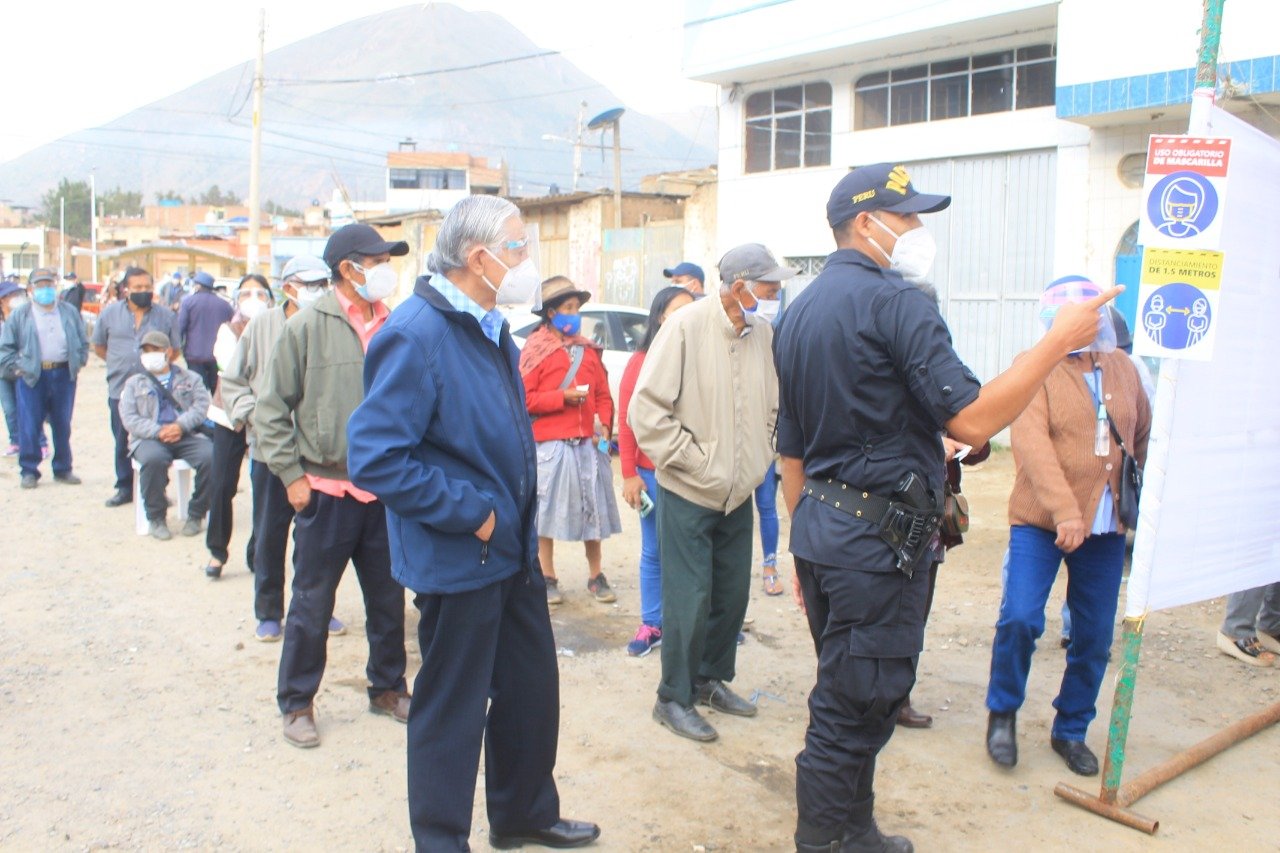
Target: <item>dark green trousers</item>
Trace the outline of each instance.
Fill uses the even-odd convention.
[[[698,506],[659,486],[658,532],[662,570],[662,676],[657,695],[664,700],[674,700],[686,707],[693,705],[695,681],[714,679],[728,682],[734,679],[738,633],[741,629],[748,604],[752,569],[753,512],[750,497],[728,515]]]

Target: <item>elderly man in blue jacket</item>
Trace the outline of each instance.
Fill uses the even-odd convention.
[[[51,426],[54,450],[52,468],[55,481],[75,485],[82,481],[73,473],[70,434],[78,372],[87,362],[88,342],[80,312],[57,299],[57,273],[48,267],[33,270],[29,279],[33,294],[32,302],[15,309],[0,333],[0,371],[21,380],[15,384],[19,418],[19,446],[20,488],[31,489],[38,485],[44,422],[48,420]]]
[[[408,797],[412,830],[419,850],[467,850],[481,743],[486,753],[486,797],[491,847],[503,849],[529,843],[561,848],[588,845],[600,835],[595,824],[562,819],[553,773],[558,741],[558,670],[536,540],[536,459],[515,344],[496,304],[528,302],[539,284],[517,207],[498,197],[472,196],[455,205],[443,222],[428,265],[434,274],[417,279],[413,296],[398,307],[370,344],[364,371],[365,397],[348,422],[348,471],[354,484],[375,494],[386,505],[394,578],[416,593],[422,663],[411,704],[408,728]]]

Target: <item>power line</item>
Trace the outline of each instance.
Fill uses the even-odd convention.
[[[305,79],[269,78],[266,82],[274,85],[289,86],[342,85],[348,84],[388,82],[403,79],[418,78],[485,68],[559,55],[562,52],[555,50],[546,50],[535,53],[466,65],[404,73],[388,73],[370,77],[351,78]]]

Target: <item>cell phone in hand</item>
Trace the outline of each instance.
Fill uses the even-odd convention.
[[[646,491],[642,491],[640,497],[640,505],[639,514],[641,518],[645,518],[654,510],[654,503]]]

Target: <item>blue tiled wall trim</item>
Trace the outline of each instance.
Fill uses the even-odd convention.
[[[1057,87],[1056,92],[1056,116],[1063,119],[1103,113],[1189,103],[1194,85],[1195,69],[1187,68],[1173,71]],[[1280,91],[1280,56],[1268,56],[1249,60],[1220,64],[1220,77],[1229,75],[1233,84],[1247,86],[1247,91],[1254,94]]]

